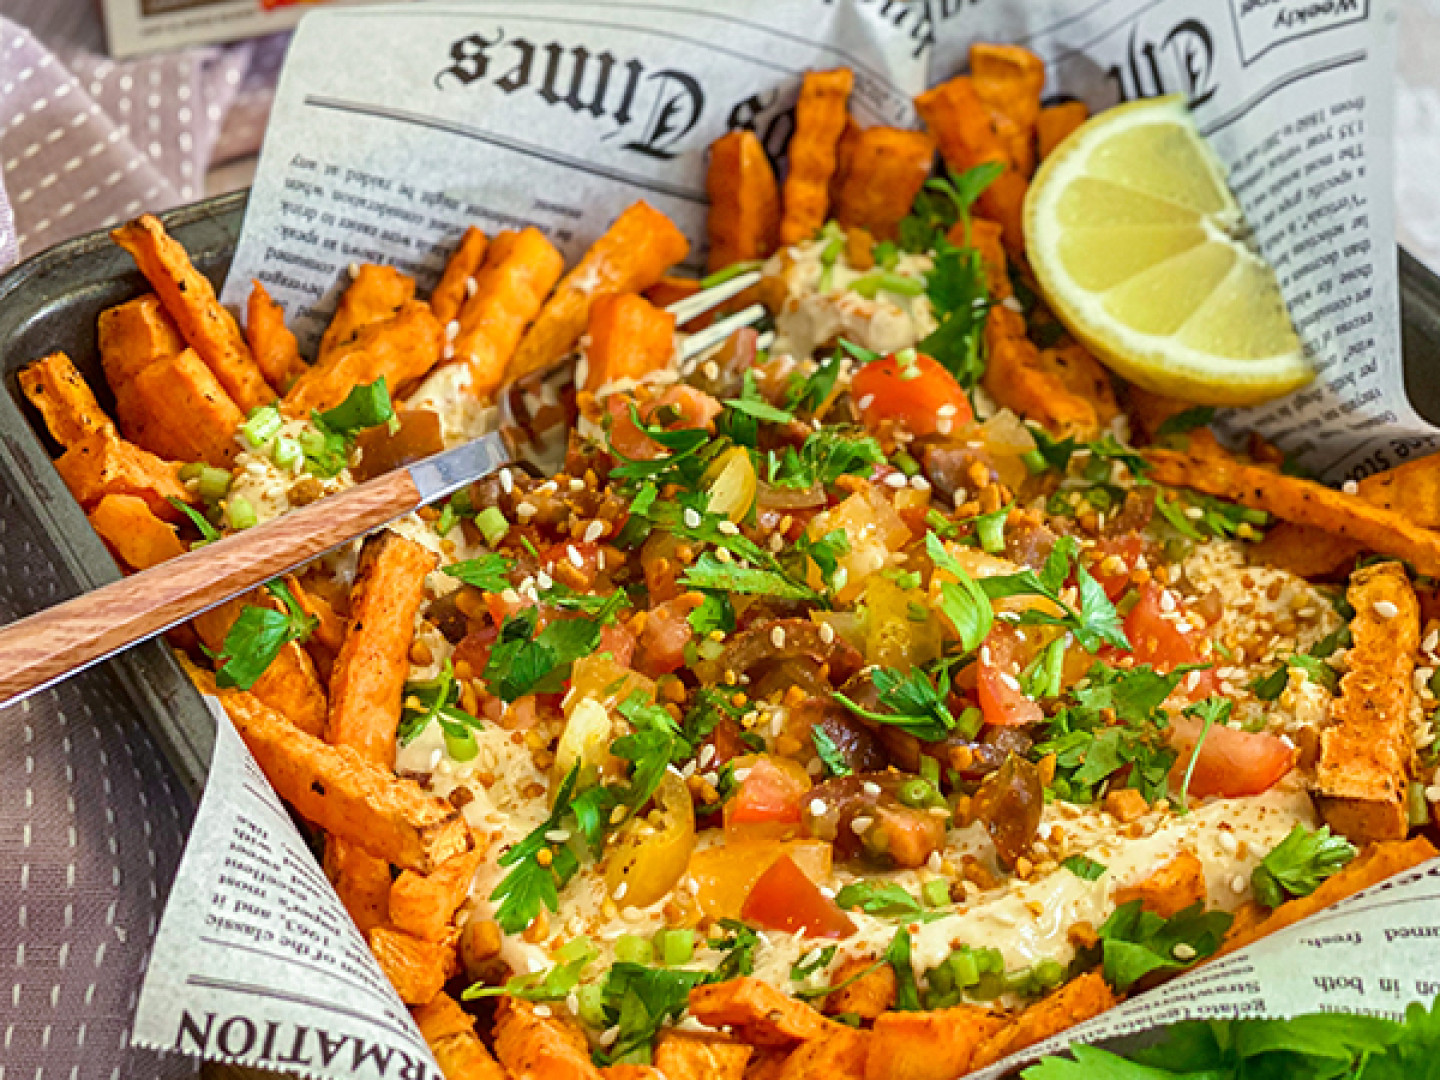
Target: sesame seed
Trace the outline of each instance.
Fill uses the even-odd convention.
[[[857,404],[859,409],[863,411],[867,410],[874,404],[875,398],[875,394],[868,394],[860,398]]]
[[[564,829],[553,829],[548,831],[544,834],[547,841],[558,844],[567,842],[571,837],[570,831]]]
[[[1425,796],[1427,800],[1432,803],[1440,802],[1440,785],[1431,785],[1425,789]]]
[[[720,376],[720,370],[716,361],[710,360],[705,363],[702,368],[702,372],[707,379],[713,382],[718,380]]]
[[[452,342],[457,338],[461,328],[458,320],[452,320],[445,326],[445,332],[447,340]]]
[[[740,531],[739,527],[733,522],[729,520],[722,520],[717,527],[720,532],[725,535],[732,536],[738,535]]]
[[[1248,885],[1245,877],[1238,873],[1230,882],[1231,890],[1237,894],[1242,894],[1247,891]]]
[[[776,625],[771,631],[770,637],[771,641],[775,648],[780,649],[784,648],[786,643],[786,636],[784,628]]]
[[[951,433],[953,425],[953,421],[951,417],[945,416],[939,416],[936,422],[936,432],[942,435],[947,435]]]
[[[628,882],[622,881],[615,890],[613,895],[615,900],[622,900],[628,891]]]
[[[1175,959],[1183,963],[1187,963],[1192,960],[1197,956],[1197,952],[1194,947],[1185,942],[1179,942],[1172,948],[1172,954]]]
[[[1177,607],[1177,602],[1174,594],[1168,590],[1162,590],[1160,595],[1159,602],[1160,607],[1163,612],[1174,612]]]
[[[535,577],[535,583],[540,589],[547,590],[553,588],[553,580],[551,576],[544,571],[538,571]]]
[[[937,850],[932,852],[927,860],[927,868],[936,873],[940,873],[942,869],[943,863],[940,852]]]
[[[352,280],[358,279],[361,271],[361,268],[359,264],[355,262],[351,262],[348,267],[348,271],[349,275]]]
[[[1009,673],[1001,673],[1001,681],[1010,689],[1017,692],[1021,691],[1021,686],[1017,678],[1013,675]]]
[[[872,781],[865,781],[861,788],[866,795],[873,797],[878,797],[882,791],[881,786]]]
[[[893,489],[898,489],[908,486],[908,478],[902,473],[896,472],[884,476],[884,483]]]
[[[570,492],[577,494],[584,491],[586,486],[584,480],[577,477],[570,480],[569,487]]]
[[[809,810],[812,816],[817,817],[823,816],[827,809],[827,804],[821,798],[813,798],[809,804]]]
[[[499,473],[499,479],[502,489],[505,494],[511,494],[514,489],[514,478],[509,468],[502,468]]]
[[[834,626],[829,623],[820,623],[819,634],[822,642],[828,645],[834,642],[835,636]]]
[[[832,577],[832,585],[834,589],[839,590],[843,589],[848,581],[848,571],[845,567],[838,568]]]
[[[767,545],[771,551],[777,553],[783,549],[784,545],[784,537],[780,532],[772,533],[767,543]]]
[[[1344,483],[1341,490],[1348,495],[1356,495],[1359,491],[1359,486],[1357,482],[1353,480],[1349,480]]]
[[[947,403],[937,408],[937,416],[942,417],[953,417],[959,412],[955,404]]]
[[[1219,847],[1227,854],[1233,856],[1238,852],[1238,842],[1233,833],[1227,832],[1220,832],[1218,838]]]
[[[1204,509],[1197,507],[1187,507],[1184,512],[1185,516],[1189,519],[1198,521],[1204,518]]]
[[[543,1017],[549,1017],[553,1014],[550,1006],[545,1004],[538,1004],[534,1006],[533,1011],[535,1015]]]
[[[914,489],[920,491],[927,491],[931,489],[931,485],[927,479],[921,475],[917,474],[910,479],[910,486]]]
[[[567,546],[567,555],[573,566],[577,569],[583,569],[584,565],[584,561],[583,557],[577,548],[572,544]]]
[[[527,500],[517,504],[516,509],[517,517],[523,522],[527,521],[538,513],[538,508]]]
[[[1386,600],[1380,600],[1373,603],[1373,609],[1376,615],[1385,619],[1390,619],[1394,618],[1399,614],[1399,610],[1397,606],[1394,602]]]
[[[684,524],[688,528],[695,529],[699,528],[702,523],[702,519],[699,512],[692,508],[686,508],[682,516]]]
[[[698,756],[698,763],[701,769],[709,768],[708,767],[714,759],[717,751],[713,744],[707,743],[701,749]]]
[[[729,563],[733,562],[733,556],[728,548],[721,547],[716,550],[715,555],[716,559],[723,563]]]
[[[583,542],[588,543],[592,543],[600,539],[604,534],[607,527],[604,521],[595,520],[588,525],[583,535]]]
[[[465,283],[465,290],[467,298],[473,297],[478,290],[478,281],[473,277],[468,277]]]
[[[851,830],[858,836],[863,836],[865,832],[869,830],[874,823],[874,819],[867,816],[860,816],[853,819],[851,823]]]

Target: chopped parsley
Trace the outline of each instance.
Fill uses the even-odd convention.
[[[1094,655],[1105,645],[1129,651],[1131,646],[1123,631],[1123,622],[1104,590],[1077,558],[1079,547],[1072,536],[1058,538],[1041,572],[1026,569],[1014,574],[985,578],[978,582],[980,589],[992,600],[1015,595],[1041,595],[1061,609],[1060,615],[1033,609],[1021,613],[1019,623],[1061,626],[1070,631],[1083,648]],[[1078,612],[1061,598],[1061,590],[1071,573],[1072,561],[1079,602]]]
[[[459,707],[461,688],[455,677],[451,661],[446,658],[437,679],[406,683],[404,690],[402,716],[397,731],[397,738],[401,745],[408,745],[433,722],[441,727],[450,756],[461,761],[473,759],[477,751],[473,731],[483,727],[478,719]]]
[[[219,664],[215,673],[218,687],[249,690],[269,668],[285,645],[293,641],[304,643],[318,624],[318,620],[304,611],[285,581],[277,580],[266,584],[265,589],[283,603],[284,611],[246,604],[228,631],[219,652],[213,655]]]
[[[1358,850],[1343,837],[1332,835],[1327,825],[1313,832],[1298,824],[1260,863],[1252,872],[1251,886],[1256,899],[1269,908],[1277,907],[1290,898],[1310,895],[1326,879],[1340,870],[1356,856]]]
[[[793,489],[808,490],[818,484],[828,487],[847,474],[868,474],[874,466],[886,461],[883,449],[877,440],[854,429],[835,427],[826,427],[809,435],[799,451],[787,446],[782,455],[771,451],[768,458],[767,481],[773,485]]]
[[[915,199],[909,215],[901,221],[898,230],[899,246],[905,251],[922,254],[931,251],[954,225],[968,218],[972,205],[1003,172],[1005,165],[997,163],[983,163],[961,174],[950,172],[946,178],[930,178]]]
[[[447,575],[488,593],[500,593],[510,587],[508,576],[515,568],[514,561],[498,554],[490,553],[477,558],[459,562],[443,567],[443,572]]]
[[[510,703],[529,693],[554,693],[561,689],[574,661],[595,651],[600,639],[600,624],[587,618],[557,619],[537,633],[539,610],[531,606],[505,619],[483,675],[491,690],[505,702]]]
[[[1073,855],[1063,859],[1060,865],[1065,869],[1084,880],[1092,882],[1097,880],[1108,871],[1106,865],[1082,855]]]
[[[920,351],[934,358],[955,377],[962,387],[972,388],[979,383],[985,368],[981,347],[986,317],[990,304],[985,272],[979,251],[972,248],[957,248],[941,238],[936,244],[932,269],[926,278],[926,292],[938,324],[937,328],[919,344]]]
[[[1180,971],[1217,952],[1234,918],[1228,913],[1221,911],[1204,912],[1202,904],[1196,903],[1167,919],[1145,910],[1140,899],[1119,906],[1100,928],[1104,978],[1117,990],[1125,991],[1153,972]]]
[[[853,772],[843,754],[830,736],[822,726],[818,724],[812,726],[812,738],[818,756],[828,774],[835,777],[850,776]]]
[[[941,663],[938,668],[935,682],[918,666],[907,673],[881,666],[875,667],[870,674],[880,703],[889,712],[879,712],[862,707],[845,695],[836,692],[833,698],[858,715],[871,721],[896,727],[925,742],[942,741],[957,724],[946,703],[950,687],[949,666]]]

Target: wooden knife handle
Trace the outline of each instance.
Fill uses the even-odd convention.
[[[400,469],[204,547],[36,614],[0,629],[0,705],[6,704],[166,630],[221,602],[246,592],[312,558],[357,537],[419,506],[421,497],[407,469]]]

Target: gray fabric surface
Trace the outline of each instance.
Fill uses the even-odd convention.
[[[191,1077],[195,1062],[129,1048],[129,1032],[144,966],[194,809],[114,676],[100,668],[0,714],[0,1079]],[[0,0],[0,270],[69,236],[203,197],[205,176],[216,157],[253,153],[258,146],[284,41],[267,41],[118,63],[96,54],[100,33],[90,0]],[[62,600],[29,518],[0,482],[0,624]]]

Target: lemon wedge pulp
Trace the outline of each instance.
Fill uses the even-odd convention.
[[[1134,102],[1099,114],[1076,131],[1046,159],[1030,187],[1025,206],[1025,228],[1030,260],[1047,301],[1065,326],[1111,369],[1145,389],[1201,405],[1250,405],[1278,397],[1307,383],[1314,374],[1291,322],[1274,273],[1249,240],[1244,217],[1226,183],[1223,167],[1195,126],[1183,99],[1167,97]]]

